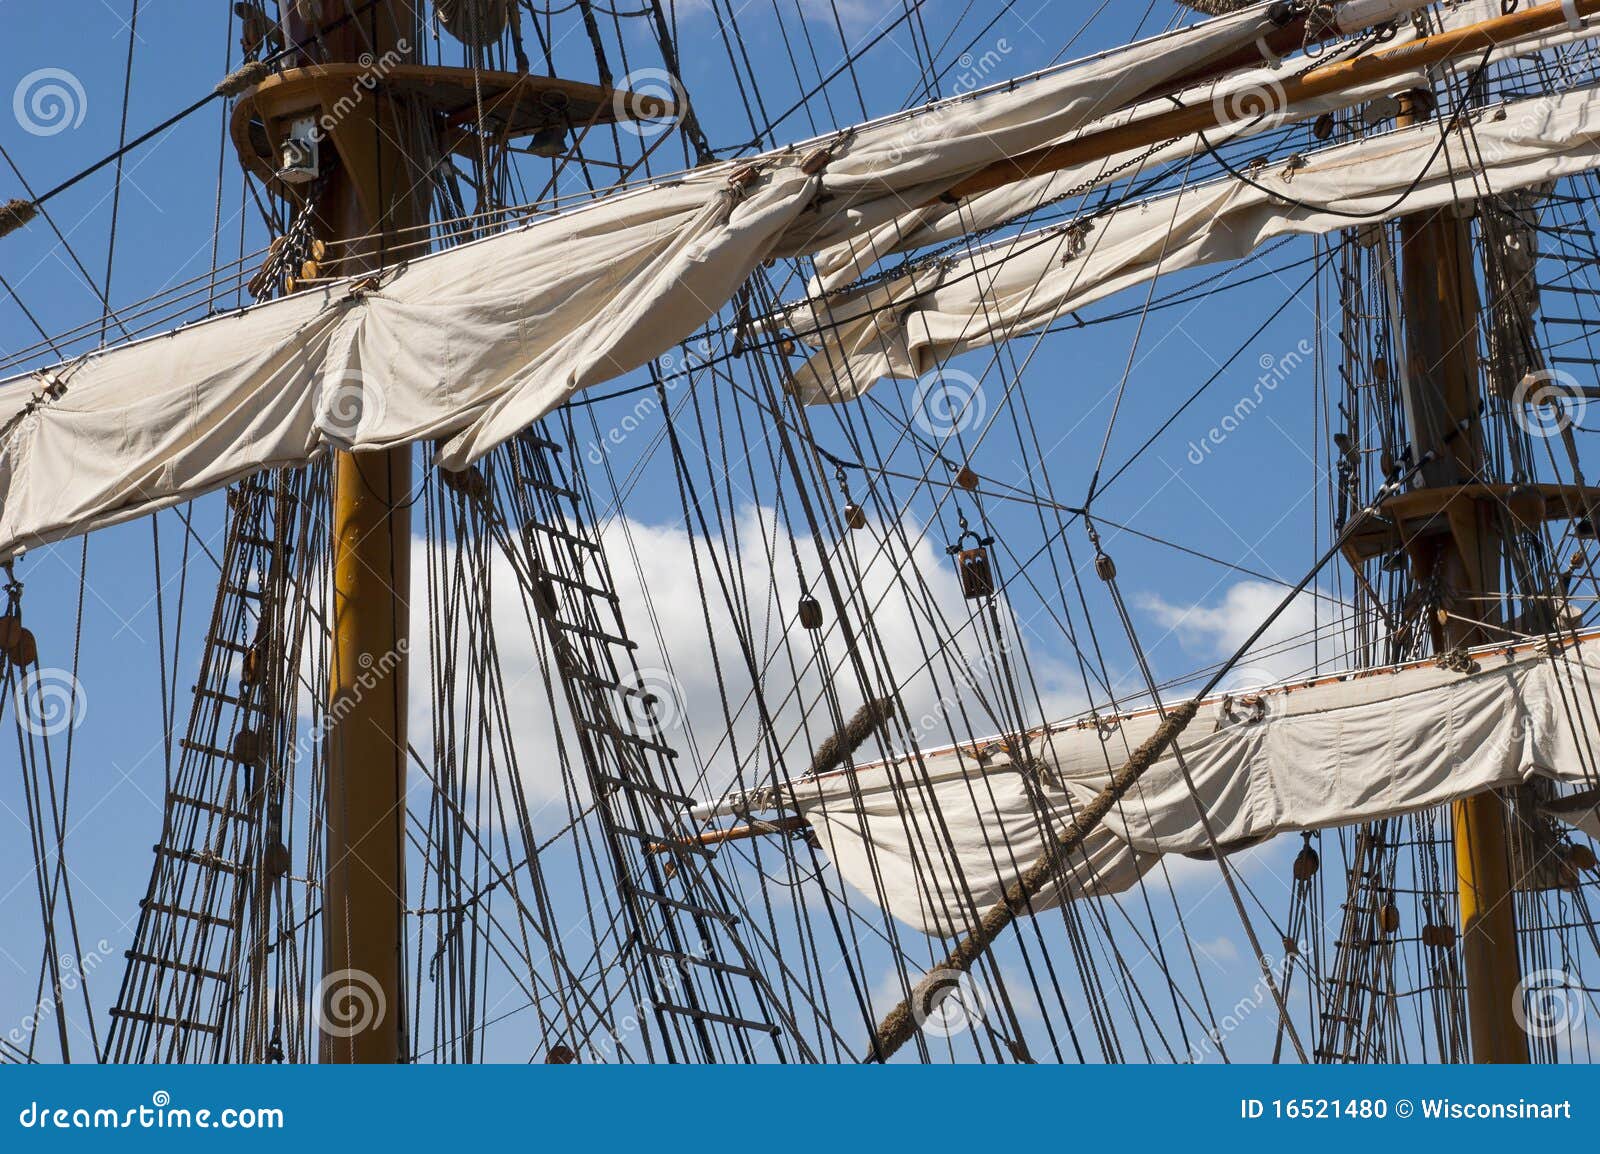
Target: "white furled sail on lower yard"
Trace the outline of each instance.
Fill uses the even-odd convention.
[[[1201,802],[1211,834],[1226,853],[1286,832],[1313,830],[1400,815],[1540,777],[1581,786],[1596,772],[1588,743],[1600,736],[1600,721],[1586,683],[1600,675],[1600,634],[1566,647],[1489,648],[1472,652],[1472,672],[1430,661],[1254,690],[1208,701],[1178,745],[1194,789],[1174,755],[1156,762],[1067,865],[1066,876],[1030,904],[1034,913],[1080,896],[1128,889],[1165,854],[1209,854],[1212,843],[1196,809]],[[834,772],[699,812],[706,817],[775,805],[803,816],[848,884],[896,918],[923,932],[944,936],[966,933],[1024,869],[1039,858],[1161,721],[1155,710],[1124,717],[1070,723],[1023,736],[955,747]],[[1592,809],[1579,808],[1563,820],[1593,821]]]

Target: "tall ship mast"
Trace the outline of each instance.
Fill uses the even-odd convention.
[[[30,147],[5,148],[0,406],[0,663],[17,754],[0,800],[14,819],[5,996],[24,1025],[0,1040],[5,1061],[136,1063],[1589,1062],[1598,985],[1600,659],[1590,401],[1600,397],[1600,257],[1589,212],[1600,161],[1600,0],[1185,2],[1024,19],[1009,3],[839,6],[411,0],[239,0],[210,13],[227,53],[176,115],[150,112],[150,13],[131,0],[116,143],[63,176],[29,171],[81,121],[89,91],[69,68],[38,68],[17,85],[13,111]],[[134,233],[152,157],[216,186],[198,265],[125,271],[170,247]],[[57,265],[93,306],[57,327]],[[103,272],[90,257],[76,212],[108,226]]]

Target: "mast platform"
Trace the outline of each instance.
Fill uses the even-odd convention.
[[[533,74],[377,60],[304,65],[278,72],[242,94],[234,105],[229,130],[243,166],[280,196],[297,188],[277,179],[277,159],[294,120],[310,116],[349,164],[369,150],[374,109],[353,115],[368,99],[387,106],[402,102],[430,113],[442,152],[477,157],[482,143],[498,149],[511,141],[553,132],[569,133],[623,121],[674,119],[679,106],[658,96]]]
[[[1479,516],[1503,512],[1515,526],[1531,528],[1549,521],[1578,520],[1589,516],[1589,510],[1600,506],[1600,487],[1553,484],[1473,483],[1411,490],[1394,495],[1387,501],[1381,516],[1370,518],[1344,545],[1346,559],[1358,569],[1367,561],[1412,548],[1447,533],[1460,538],[1456,525],[1464,520],[1475,525]]]

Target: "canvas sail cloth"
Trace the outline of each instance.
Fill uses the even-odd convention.
[[[1600,166],[1600,90],[1589,88],[1475,111],[1445,138],[1437,121],[1296,158],[1282,157],[1248,174],[1249,181],[1228,177],[1113,209],[1085,223],[1029,232],[865,288],[795,304],[783,320],[815,353],[795,375],[793,389],[810,404],[855,398],[884,378],[916,379],[961,353],[1029,333],[1113,293],[1164,274],[1242,258],[1271,239],[1292,234],[1318,234],[1541,184]]]
[[[1172,165],[1205,151],[1198,135],[1169,141],[1154,151],[1137,149],[1014,182],[953,204],[941,200],[922,205],[816,253],[813,292],[832,291],[855,281],[887,257],[946,242],[1011,222],[1059,199],[1103,184],[1113,172],[1124,178],[1136,177],[1154,167]],[[1382,80],[1282,106],[1273,95],[1284,73],[1281,68],[1260,68],[1187,90],[1179,98],[1184,104],[1210,103],[1233,120],[1205,136],[1213,147],[1239,137],[1262,134],[1333,111],[1350,108],[1412,88],[1429,86],[1426,71]],[[1560,29],[1500,44],[1488,55],[1488,62],[1536,54],[1600,36],[1600,24],[1573,29]],[[1481,23],[1502,15],[1501,0],[1470,0],[1435,14],[1438,26],[1446,31]],[[1089,125],[1084,131],[1097,131],[1170,114],[1171,100],[1148,101]],[[1384,48],[1392,48],[1419,38],[1415,26],[1406,20]]]
[[[191,498],[260,468],[304,462],[329,445],[373,449],[444,437],[440,464],[461,468],[580,390],[638,367],[690,336],[728,302],[762,260],[824,248],[934,196],[998,159],[1035,149],[1253,43],[1273,28],[1263,6],[1073,65],[747,161],[714,165],[424,259],[388,274],[376,290],[335,287],[264,305],[0,384],[0,557]]]
[[[1589,788],[1598,783],[1592,749],[1600,724],[1588,686],[1600,673],[1600,649],[1594,639],[1553,659],[1529,648],[1508,659],[1503,650],[1479,652],[1480,671],[1468,676],[1425,663],[1300,687],[1278,687],[1207,704],[1178,742],[1196,786],[1192,795],[1173,756],[1157,762],[1089,838],[1068,879],[1033,902],[1034,913],[1087,893],[1110,894],[1126,890],[1164,854],[1204,854],[1211,848],[1197,814],[1197,796],[1220,846],[1235,849],[1274,835],[1395,816],[1543,775]],[[938,937],[965,933],[1103,787],[1159,722],[1148,714],[1128,718],[1104,734],[1093,723],[1030,736],[1024,768],[997,742],[928,753],[920,765],[904,759],[831,774],[784,789],[784,805],[806,818],[846,882],[902,922]]]

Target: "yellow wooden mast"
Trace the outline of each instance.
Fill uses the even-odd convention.
[[[1408,547],[1415,585],[1439,582],[1447,612],[1459,601],[1466,617],[1492,617],[1493,595],[1499,590],[1502,538],[1497,501],[1479,499],[1468,485],[1485,481],[1480,380],[1477,283],[1469,220],[1446,208],[1401,219],[1399,228],[1407,366],[1400,379],[1416,459],[1436,455],[1420,472],[1419,486],[1449,492],[1444,508],[1449,534],[1412,542]],[[1513,1012],[1521,994],[1507,805],[1498,793],[1489,792],[1453,803],[1452,810],[1471,1058],[1477,1062],[1509,1063],[1529,1061],[1528,1041]],[[1451,614],[1432,623],[1435,653],[1494,641],[1480,627]],[[1427,117],[1428,94],[1415,92],[1403,99],[1403,121]]]
[[[392,1063],[408,1058],[403,984],[409,596],[411,448],[334,455],[331,542],[334,578],[330,667],[326,721],[326,857],[322,888],[324,972],[318,991],[321,1060],[335,1062]],[[344,93],[317,92],[309,110],[321,135],[319,146],[337,154],[320,157],[314,205],[316,235],[326,241],[362,237],[341,247],[321,275],[350,276],[376,270],[412,227],[426,220],[429,184],[416,170],[415,121],[376,84],[358,83]],[[310,43],[303,65],[357,63],[371,71],[414,58],[418,24],[414,0],[305,4],[280,0],[285,43]],[[381,396],[383,381],[364,380],[359,394]]]

